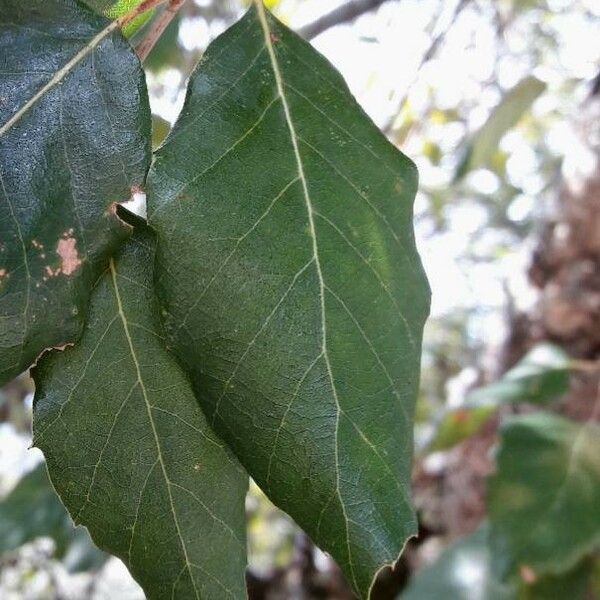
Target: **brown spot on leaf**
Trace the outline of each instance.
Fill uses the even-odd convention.
[[[77,241],[74,237],[70,237],[63,239],[59,239],[56,250],[61,259],[61,266],[60,268],[65,275],[70,275],[82,264],[76,247]]]
[[[536,582],[537,578],[537,574],[535,572],[530,566],[526,565],[521,565],[519,569],[520,575],[524,582],[530,585]]]
[[[461,424],[467,422],[469,418],[470,414],[468,410],[463,408],[464,409],[459,409],[454,413],[453,418],[453,419],[456,424]]]

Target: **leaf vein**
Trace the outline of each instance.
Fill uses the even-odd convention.
[[[141,368],[129,330],[128,322],[125,314],[120,295],[117,279],[115,265],[113,259],[110,259],[110,268],[115,296],[118,308],[118,313],[122,322],[124,332],[126,337],[139,384],[146,407],[148,416],[157,450],[158,458],[166,485],[171,511],[176,529],[178,538],[183,552],[184,559],[188,569],[194,590],[196,598],[200,600],[200,596],[190,567],[191,565],[188,555],[187,547],[184,540],[177,515],[171,490],[170,482],[162,452],[160,440],[152,412],[150,403],[141,372]]]
[[[273,45],[271,33],[267,20],[265,9],[262,0],[255,0],[255,4],[269,54],[276,86],[281,100],[300,178],[302,183],[312,241],[313,254],[319,282],[320,293],[322,335],[322,349],[337,410],[335,433],[335,449],[336,487],[345,522],[347,551],[350,570],[355,587],[359,590],[353,563],[346,507],[340,490],[339,443],[339,422],[341,411],[341,407],[335,384],[327,348],[326,314],[323,273],[321,268],[313,212],[313,207],[308,188],[308,184],[304,170],[304,166],[299,147],[299,141],[284,88],[283,78]]]

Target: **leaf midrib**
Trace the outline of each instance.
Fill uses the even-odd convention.
[[[295,127],[286,95],[281,70],[273,46],[271,32],[262,0],[254,0],[268,53],[278,93],[281,100],[297,166],[298,173],[302,186],[304,199],[306,204],[313,253],[319,284],[319,289],[321,312],[322,342],[322,354],[324,358],[333,395],[336,405],[336,420],[334,437],[335,447],[336,491],[344,518],[349,566],[355,588],[360,589],[357,582],[352,557],[349,530],[349,520],[340,487],[339,446],[339,424],[342,411],[335,384],[327,348],[327,329],[324,279],[319,256],[318,244],[314,219],[314,211],[311,200]]]
[[[186,565],[197,600],[201,599],[198,591],[193,573],[191,569],[192,564],[189,558],[186,545],[184,541],[179,523],[171,490],[171,482],[168,476],[161,448],[160,440],[152,412],[151,406],[143,379],[140,366],[130,332],[127,318],[125,314],[117,281],[117,274],[113,258],[109,261],[111,275],[119,316],[122,322],[123,328],[136,372],[137,378],[147,411],[153,434],[157,450],[157,454],[165,482],[171,510],[178,537],[183,553]]]
[[[82,60],[100,44],[103,40],[120,26],[121,21],[117,19],[109,24],[97,34],[86,44],[62,67],[51,77],[49,81],[45,84],[18,110],[0,127],[0,137],[3,135],[22,119],[25,114],[47,93],[64,79],[77,65]]]

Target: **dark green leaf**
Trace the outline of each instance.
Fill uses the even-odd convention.
[[[484,165],[490,161],[497,149],[500,141],[506,132],[517,124],[520,119],[533,103],[546,89],[546,84],[533,76],[528,76],[522,80],[509,90],[492,112],[486,122],[474,136],[468,147],[464,157],[457,170],[456,179],[461,179],[470,170]]]
[[[130,232],[114,213],[115,202],[129,199],[131,187],[142,184],[150,159],[150,116],[144,76],[136,56],[112,23],[69,0],[0,0],[0,169],[0,242],[0,384],[27,368],[45,348],[76,341],[84,323],[91,286],[106,265],[107,257]]]
[[[47,474],[45,465],[41,464],[28,474],[24,475],[13,490],[0,503],[0,553],[15,550],[20,546],[40,537],[51,537],[56,545],[56,557],[64,558],[67,568],[73,571],[87,570],[100,567],[108,556],[95,547],[91,541],[87,532],[83,527],[75,528],[70,517],[52,487]]]
[[[264,491],[338,561],[358,595],[366,598],[377,570],[396,560],[407,537],[415,533],[415,519],[409,497],[413,410],[418,381],[422,327],[429,307],[429,292],[412,235],[412,205],[418,177],[413,163],[391,145],[355,103],[340,75],[317,52],[256,5],[240,22],[212,43],[192,77],[182,115],[159,152],[149,180],[149,220],[159,233],[157,282],[171,344],[190,373],[208,416]]]
[[[536,413],[508,419],[501,431],[502,438],[497,458],[497,473],[490,481],[488,493],[489,514],[492,526],[492,539],[496,568],[503,574],[524,565],[537,573],[561,573],[571,568],[585,555],[600,544],[600,427],[595,423],[579,424],[549,413]]]
[[[244,502],[248,479],[239,464],[208,427],[188,381],[170,354],[166,351],[152,292],[153,236],[140,221],[133,236],[94,289],[88,323],[78,344],[62,353],[55,351],[43,357],[33,372],[36,385],[34,408],[34,441],[45,453],[52,481],[76,523],[85,523],[98,546],[122,558],[150,598],[244,598],[245,592],[244,572],[246,561]]]

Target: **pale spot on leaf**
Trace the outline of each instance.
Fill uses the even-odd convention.
[[[70,275],[81,265],[81,261],[78,255],[78,252],[76,248],[77,240],[72,237],[66,237],[68,238],[58,240],[56,251],[61,259],[61,270],[66,275]]]

